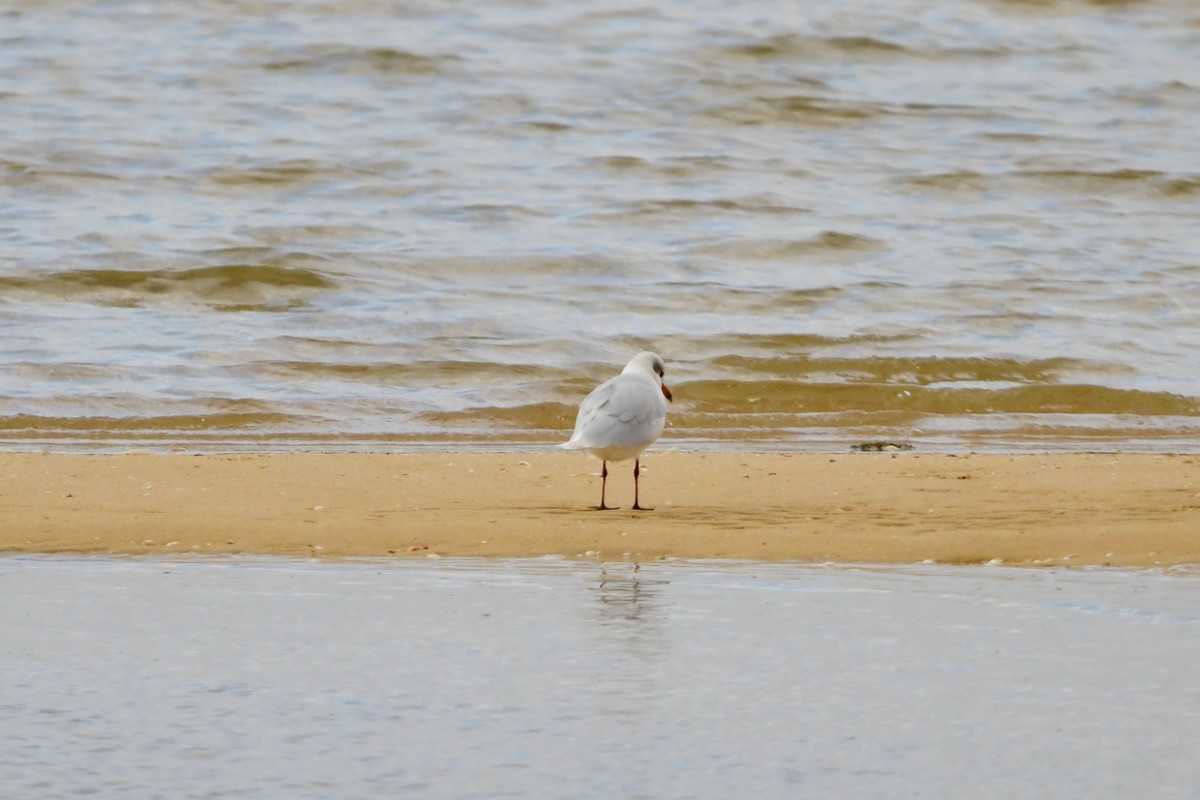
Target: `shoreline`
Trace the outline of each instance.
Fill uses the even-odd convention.
[[[601,513],[588,508],[600,499],[599,463],[580,454],[549,452],[445,452],[165,455],[136,453],[116,455],[0,453],[0,552],[137,554],[230,553],[323,557],[538,556],[590,557],[605,560],[648,560],[667,557],[890,564],[931,562],[955,564],[1165,566],[1200,563],[1200,456],[1129,454],[736,453],[651,450],[642,461],[641,496],[655,511],[632,512],[632,463],[609,464],[608,503],[626,507]]]

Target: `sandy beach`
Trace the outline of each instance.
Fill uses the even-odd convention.
[[[1007,564],[1144,566],[1200,563],[1200,457],[1181,455],[1109,455],[752,454],[667,452],[650,453],[643,462],[642,499],[654,511],[631,512],[632,480],[629,463],[610,467],[609,502],[626,508],[603,512],[591,510],[599,495],[598,463],[577,454],[493,453],[158,455],[0,454],[0,550],[11,552],[182,553],[245,553],[327,557],[532,556],[544,555],[643,560],[665,557],[896,563],[985,563],[997,558]]]

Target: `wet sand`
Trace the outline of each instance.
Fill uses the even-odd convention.
[[[1200,563],[1200,456],[1085,454],[1052,455],[786,454],[651,452],[643,462],[642,501],[654,511],[633,512],[631,464],[610,465],[608,502],[623,508],[604,512],[589,509],[600,497],[599,463],[575,453],[475,453],[184,455],[126,454],[120,455],[0,454],[0,551],[145,554],[182,552],[349,556],[553,555],[645,560],[662,557],[893,563],[979,563],[1143,566]]]

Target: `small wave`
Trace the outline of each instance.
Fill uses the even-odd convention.
[[[340,167],[308,159],[294,159],[275,163],[242,167],[223,166],[212,170],[206,174],[207,181],[220,186],[253,187],[257,186],[278,187],[299,185],[343,177],[343,171]]]
[[[1200,194],[1200,176],[1189,176],[1168,179],[1161,182],[1158,187],[1159,192],[1168,198],[1176,198],[1193,197]]]
[[[445,56],[431,57],[395,48],[377,47],[367,48],[341,44],[313,44],[299,49],[295,52],[270,58],[262,63],[262,69],[274,72],[311,71],[344,74],[371,74],[381,76],[417,77],[435,75],[442,71],[444,64],[453,57]]]
[[[456,217],[464,222],[476,223],[508,222],[523,218],[534,218],[548,216],[544,211],[511,204],[491,203],[475,203],[457,206],[447,216]]]
[[[672,198],[650,199],[620,204],[615,210],[607,209],[588,214],[589,219],[610,224],[619,222],[645,224],[659,224],[659,219],[664,216],[678,216],[691,220],[706,214],[716,217],[724,217],[731,213],[790,215],[802,210],[782,202],[772,196],[758,195],[734,198]]]
[[[94,435],[111,434],[219,431],[260,428],[275,428],[296,422],[300,419],[287,414],[270,412],[226,412],[207,414],[179,414],[155,416],[46,416],[23,414],[0,416],[0,431],[7,435],[22,433],[37,435],[62,434],[89,434]]]
[[[965,170],[951,172],[922,175],[905,178],[904,182],[912,186],[943,191],[959,191],[980,192],[989,188],[989,177],[973,171]]]
[[[594,275],[610,280],[622,276],[638,275],[639,267],[626,261],[596,255],[582,254],[544,255],[530,255],[429,258],[407,260],[391,265],[390,270],[395,274],[405,274],[439,283],[449,283],[461,278],[488,277],[498,278],[505,277],[526,280],[538,276],[562,275],[577,278]]]
[[[1022,170],[988,175],[966,170],[915,176],[902,179],[908,185],[925,189],[956,192],[960,191],[977,192],[1034,187],[1040,192],[1051,191],[1089,196],[1134,193],[1169,199],[1189,197],[1200,193],[1200,177],[1193,175],[1174,175],[1155,170],[1118,169],[1105,171],[1071,170]]]
[[[625,300],[626,307],[636,313],[724,313],[767,314],[794,313],[814,309],[833,298],[845,294],[843,289],[824,287],[812,289],[736,288],[718,284],[682,282],[664,282],[661,286],[666,291],[645,297]],[[667,340],[661,340],[660,344],[653,345],[669,352]],[[643,348],[652,346],[651,342],[630,343]]]
[[[562,376],[560,371],[538,365],[467,361],[440,360],[434,361],[375,363],[356,363],[313,361],[280,361],[260,362],[253,365],[255,371],[269,375],[300,380],[329,379],[385,385],[417,382],[424,385],[435,385],[444,389],[459,385],[474,387],[485,385],[508,384],[537,379],[548,380]]]
[[[20,189],[37,188],[43,190],[51,190],[60,188],[65,191],[76,191],[80,182],[113,182],[121,180],[120,176],[92,168],[71,168],[62,164],[51,166],[37,163],[0,159],[0,185]]]
[[[673,387],[678,399],[686,399],[692,409],[700,412],[733,414],[750,413],[838,413],[889,411],[937,415],[972,414],[1094,414],[1186,417],[1200,416],[1200,399],[1168,393],[1121,389],[1089,384],[1045,384],[997,387],[937,387],[919,384],[881,383],[804,382],[783,380],[737,381],[704,380],[685,383]]]
[[[911,335],[898,333],[882,334],[861,334],[838,337],[807,333],[783,333],[781,334],[738,334],[716,335],[715,340],[762,348],[769,350],[826,347],[844,345],[873,344],[902,341],[908,339]],[[842,289],[835,287],[829,287],[823,291],[842,293]]]
[[[1057,381],[1065,372],[1084,369],[1087,365],[1069,358],[1058,358],[1024,361],[1013,359],[970,357],[877,357],[855,358],[813,357],[805,355],[773,356],[751,356],[738,354],[721,356],[712,360],[714,366],[737,373],[766,374],[782,377],[834,375],[846,381],[885,383],[925,386],[938,383],[1048,383]]]
[[[498,424],[508,428],[549,431],[568,430],[574,423],[578,406],[569,403],[553,402],[545,402],[507,407],[479,407],[457,411],[424,412],[417,417],[428,422],[456,427],[493,428]]]
[[[779,333],[767,334],[745,333],[718,333],[701,337],[690,335],[674,337],[661,337],[655,345],[663,353],[688,352],[694,362],[713,361],[718,358],[732,354],[751,357],[775,358],[779,353],[804,354],[827,348],[870,346],[907,341],[920,336],[917,332],[880,334],[864,333],[840,337],[809,333]],[[845,290],[839,287],[823,287],[809,290],[796,290],[792,295],[793,302],[801,303],[807,297],[809,304],[844,295]],[[623,340],[628,348],[643,348],[652,344],[639,339],[629,338]]]
[[[738,240],[700,245],[691,249],[692,254],[767,261],[780,260],[793,260],[822,255],[832,255],[836,256],[859,253],[873,253],[887,250],[886,244],[877,239],[863,235],[836,231],[824,231],[808,239],[794,240]]]
[[[849,61],[878,63],[909,59],[926,59],[942,61],[953,58],[994,58],[1007,54],[1003,49],[983,46],[965,47],[944,47],[925,45],[919,48],[893,41],[870,36],[818,36],[798,34],[780,34],[725,47],[718,52],[725,58],[750,59],[758,61],[843,62]]]
[[[256,241],[271,245],[295,246],[297,242],[313,241],[318,242],[352,242],[356,240],[383,239],[391,237],[392,233],[367,225],[302,224],[296,225],[257,226],[242,228],[240,232]]]
[[[875,59],[890,59],[907,54],[909,49],[900,44],[867,36],[844,36],[822,37],[797,34],[780,34],[726,47],[723,51],[728,56],[758,60],[798,60],[811,61],[816,59],[831,58],[841,59],[848,55],[858,58]]]
[[[864,121],[899,113],[898,109],[885,104],[840,100],[835,98],[806,95],[787,95],[776,97],[757,96],[742,101],[714,106],[705,112],[708,116],[721,121],[738,125],[756,125],[783,124],[803,127],[824,128],[857,125]]]
[[[1021,12],[1036,16],[1058,16],[1063,14],[1072,13],[1083,15],[1095,13],[1095,9],[1115,8],[1148,4],[1148,0],[989,0],[1003,8],[1006,13]]]
[[[682,156],[650,159],[636,156],[624,155],[613,155],[604,157],[585,159],[588,164],[619,173],[632,172],[641,172],[648,175],[674,178],[694,176],[710,176],[716,173],[736,171],[729,159],[710,156]]]
[[[522,125],[535,131],[546,133],[562,133],[568,131],[573,130],[574,126],[565,122],[553,120],[533,120],[522,123]]]
[[[6,293],[28,293],[47,298],[122,306],[139,306],[155,298],[182,297],[207,303],[219,310],[281,310],[294,308],[303,304],[303,295],[335,288],[337,284],[326,274],[312,269],[274,264],[225,264],[221,265],[178,269],[91,269],[69,270],[40,275],[0,276],[0,290]],[[290,257],[285,255],[279,260],[287,261]]]
[[[1157,171],[1126,168],[1106,171],[1072,170],[1022,170],[1011,174],[1017,179],[1033,181],[1045,186],[1073,193],[1107,193],[1132,189],[1147,189],[1156,190],[1158,185],[1166,179],[1165,173]]]

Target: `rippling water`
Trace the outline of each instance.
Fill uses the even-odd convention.
[[[1200,232],[1199,6],[1173,0],[895,3],[535,2],[198,2],[185,5],[14,1],[0,12],[0,438],[8,446],[372,446],[401,442],[535,442],[561,440],[582,394],[643,347],[665,355],[676,397],[667,438],[693,444],[823,447],[871,438],[907,439],[932,447],[1191,448],[1200,429]]]
[[[362,797],[463,798],[1126,797],[1140,788],[1158,800],[1193,798],[1200,772],[1194,746],[1200,726],[1197,572],[1077,571],[935,566],[897,569],[706,563],[606,564],[554,561],[423,560],[332,564],[282,560],[130,560],[0,557],[0,596],[11,609],[0,650],[0,781],[14,797]]]

